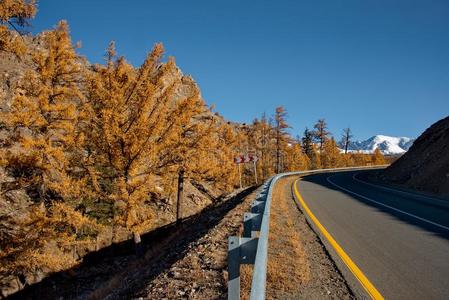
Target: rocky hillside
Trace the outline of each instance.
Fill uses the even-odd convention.
[[[434,124],[423,133],[414,143],[410,150],[388,168],[384,171],[382,178],[393,183],[403,185],[406,187],[442,195],[449,195],[449,116]]]
[[[49,209],[55,201],[61,202],[62,196],[50,196],[45,200],[46,206],[37,207],[36,203],[40,201],[33,190],[21,181],[21,175],[13,171],[3,154],[0,159],[0,298],[15,292],[26,286],[40,281],[46,276],[54,271],[70,267],[71,264],[61,264],[56,268],[39,266],[35,268],[25,266],[18,271],[13,269],[15,263],[20,260],[17,255],[23,252],[23,246],[31,239],[25,236],[34,222],[30,221],[35,215]],[[19,56],[7,51],[0,51],[0,150],[2,154],[7,153],[16,154],[21,145],[21,140],[15,138],[17,134],[14,127],[7,125],[6,118],[13,108],[14,98],[21,93],[21,86],[27,73],[36,72],[36,62],[33,56],[40,49],[44,49],[41,54],[46,55],[46,37],[53,32],[44,32],[36,36],[22,36],[29,53]],[[99,197],[87,201],[79,196],[79,203],[73,205],[75,211],[102,225],[94,240],[83,240],[83,245],[69,246],[72,250],[71,256],[75,262],[80,262],[86,254],[131,238],[130,232],[122,226],[111,226],[112,222],[111,212],[115,209],[115,205]],[[148,192],[143,202],[138,205],[138,209],[146,209],[155,212],[150,230],[174,222],[176,218],[176,172],[168,173],[168,171],[153,174],[150,185],[154,191]],[[220,187],[214,175],[202,176],[200,171],[194,170],[196,174],[188,173],[184,186],[184,198],[181,205],[180,218],[186,218],[198,213],[219,199],[233,188],[232,184],[224,183]],[[179,101],[193,96],[199,89],[191,77],[183,74],[179,68],[175,66],[159,80],[162,87],[172,87],[167,106],[167,113],[178,105]],[[218,143],[218,128],[223,125],[229,126],[224,119],[211,111],[207,105],[201,105],[190,121],[192,125],[216,126],[209,130],[212,140]],[[78,73],[87,78],[94,75],[100,67],[91,65],[83,57],[75,56]],[[53,241],[50,237],[49,241],[42,242],[42,246],[36,250],[45,258],[50,251],[56,257],[62,257],[64,253],[52,245]],[[80,81],[77,88],[87,96],[87,86]],[[161,71],[167,63],[163,62],[156,68]],[[129,76],[133,76],[139,69],[129,71]],[[12,240],[18,244],[10,248]],[[32,236],[38,240],[39,232]],[[228,166],[233,167],[233,162],[229,160]],[[19,241],[18,237],[23,237],[23,243]],[[201,165],[196,159],[195,165]],[[24,169],[31,171],[31,166]],[[141,232],[147,232],[147,228]],[[11,263],[7,267],[6,262]]]

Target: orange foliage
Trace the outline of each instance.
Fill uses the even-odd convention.
[[[19,56],[23,55],[26,51],[26,46],[23,39],[20,36],[19,28],[27,25],[27,19],[33,18],[36,13],[36,5],[34,0],[29,1],[23,0],[2,0],[0,3],[0,50],[11,52]],[[15,30],[8,30],[11,28]]]
[[[1,216],[18,231],[0,229],[0,274],[20,275],[27,272],[56,271],[72,265],[78,258],[72,252],[81,243],[88,242],[102,230],[98,223],[112,224],[133,233],[138,242],[141,233],[153,227],[157,213],[151,203],[158,201],[175,189],[173,180],[181,169],[185,171],[186,180],[205,182],[223,192],[231,190],[238,186],[238,169],[233,160],[234,156],[251,152],[259,157],[258,163],[241,165],[244,185],[254,184],[254,165],[259,182],[277,172],[384,163],[383,155],[378,151],[372,156],[359,154],[341,154],[334,140],[330,139],[324,119],[318,121],[315,132],[308,131],[302,142],[293,139],[288,132],[287,113],[283,107],[277,107],[272,119],[265,116],[249,125],[227,123],[217,115],[213,115],[202,99],[198,87],[192,78],[181,74],[173,58],[163,61],[164,50],[162,44],[156,44],[141,66],[136,68],[117,55],[112,42],[106,53],[106,63],[91,66],[77,54],[71,40],[67,24],[61,21],[54,30],[40,33],[38,47],[20,37],[13,27],[26,25],[26,21],[34,16],[36,9],[34,1],[16,0],[2,0],[0,4],[0,50],[12,52],[30,62],[30,66],[15,86],[10,110],[1,113],[0,126],[10,133],[0,151],[0,164],[13,180],[1,185],[2,191],[19,190],[26,192],[29,208],[21,217]],[[95,211],[98,203],[107,205],[112,211],[102,215]],[[88,207],[95,219],[82,214],[83,207]],[[313,133],[320,147],[313,143]]]

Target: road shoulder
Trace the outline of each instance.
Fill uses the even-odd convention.
[[[354,295],[318,237],[309,225],[305,216],[296,206],[291,187],[297,177],[288,177],[278,181],[274,191],[271,212],[270,228],[268,272],[267,277],[267,299],[353,299]]]

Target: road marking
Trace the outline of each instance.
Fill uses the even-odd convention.
[[[447,201],[442,200],[432,197],[419,194],[411,192],[399,190],[397,189],[391,188],[376,184],[371,183],[357,178],[357,175],[362,173],[354,173],[352,177],[353,180],[373,187],[375,188],[393,192],[393,193],[402,194],[417,198],[422,198],[430,200],[434,202],[440,203],[440,205],[442,205],[446,204],[445,208],[446,206],[447,208]]]
[[[307,214],[314,223],[332,246],[348,268],[353,274],[363,287],[372,299],[384,299],[380,293],[363,273],[331,235],[319,221],[311,211],[307,205],[299,192],[297,185],[300,179],[299,179],[294,182],[294,191],[297,198]]]
[[[329,179],[337,175],[333,175],[326,178],[327,181],[338,188],[356,196],[359,197],[376,204],[387,208],[406,215],[417,219],[423,222],[433,225],[442,229],[449,230],[449,227],[440,224],[426,219],[399,209],[377,201],[357,193],[343,187],[337,184],[331,180]]]

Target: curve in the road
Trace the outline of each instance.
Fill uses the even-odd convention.
[[[297,184],[300,179],[299,179],[294,182],[294,191],[297,198],[303,207],[307,214],[313,222],[337,253],[348,268],[370,296],[373,299],[384,299],[383,297],[377,289],[343,249],[315,216],[305,202],[300,193],[298,189]]]
[[[449,231],[449,210],[441,205],[435,205],[430,202],[417,199],[420,195],[412,195],[392,190],[378,188],[374,185],[367,185],[354,179],[354,171],[305,176],[295,184],[293,191],[300,206],[317,231],[321,231],[319,227],[323,227],[328,234],[320,233],[324,242],[329,235],[378,291],[380,295],[388,299],[449,299]],[[357,282],[363,283],[350,268],[329,240],[324,244],[332,248],[331,255],[338,254],[334,261],[341,266],[341,270],[355,290],[361,290]]]
[[[372,199],[363,195],[360,194],[352,191],[337,184],[333,181],[332,182],[331,178],[337,175],[334,175],[326,178],[327,182],[328,182],[334,186],[351,194],[376,204],[387,208],[406,215],[408,216],[429,224],[433,225],[442,229],[449,230],[449,227],[440,224],[426,219],[418,216],[414,214],[410,213],[383,203]],[[354,180],[354,175],[353,178]]]

